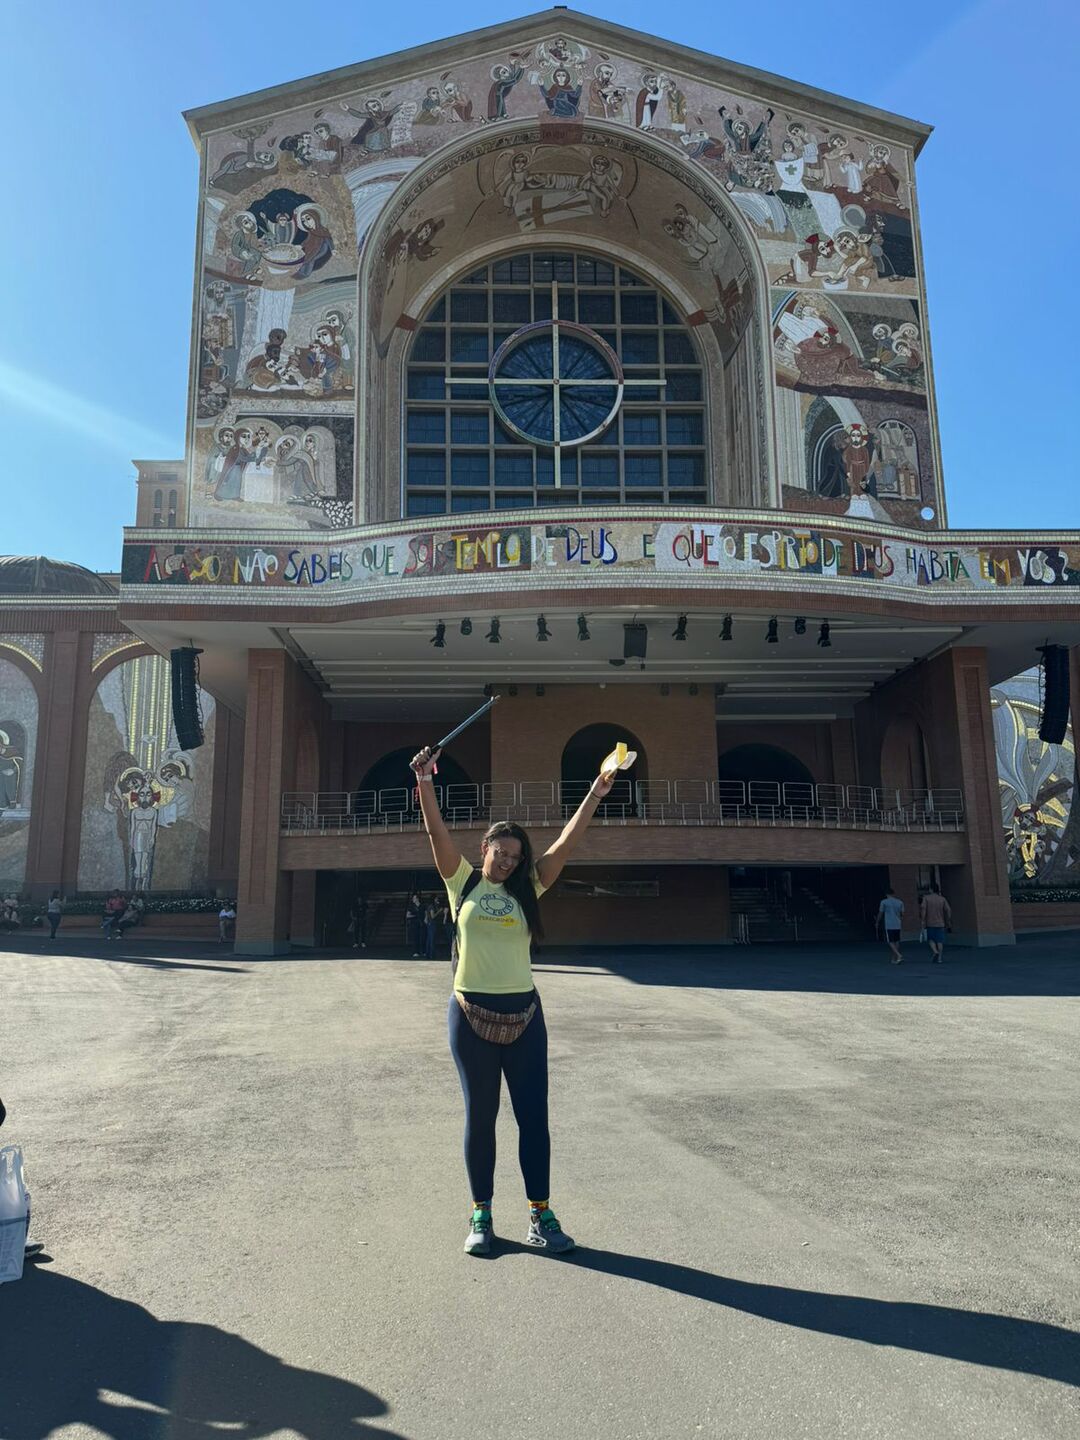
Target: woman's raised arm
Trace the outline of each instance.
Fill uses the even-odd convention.
[[[451,879],[461,864],[462,857],[452,839],[443,819],[434,791],[433,772],[439,751],[432,752],[431,747],[425,747],[409,763],[416,776],[421,809],[427,834],[430,840],[436,867],[442,879],[447,880]]]
[[[592,818],[600,801],[605,798],[612,788],[617,772],[601,773],[593,781],[587,795],[558,838],[538,860],[536,866],[537,875],[544,889],[550,889],[557,879]]]

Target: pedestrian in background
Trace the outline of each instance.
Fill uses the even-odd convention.
[[[225,899],[219,913],[219,943],[226,943],[233,938],[237,911],[231,899]]]
[[[933,884],[927,894],[923,896],[921,903],[921,924],[924,929],[931,953],[932,963],[943,964],[943,948],[947,927],[951,927],[951,908],[937,885]]]
[[[55,939],[63,913],[63,903],[59,890],[54,890],[51,895],[46,908],[46,915],[50,928],[50,939]]]
[[[412,958],[420,958],[422,915],[422,902],[420,893],[414,890],[409,895],[405,911],[406,945],[412,952]]]
[[[368,908],[366,897],[363,893],[359,893],[354,898],[351,909],[350,924],[353,936],[352,945],[354,949],[366,948],[366,939]]]
[[[442,908],[436,897],[432,896],[424,911],[425,958],[432,961],[435,957],[440,916]]]
[[[880,904],[878,915],[878,928],[884,928],[885,938],[893,957],[891,963],[900,964],[903,958],[900,947],[904,909],[904,904],[890,887]]]
[[[102,925],[102,932],[105,938],[113,938],[117,935],[116,927],[121,916],[127,908],[127,903],[125,898],[117,888],[108,898],[105,903]]]

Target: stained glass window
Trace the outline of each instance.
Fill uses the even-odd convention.
[[[537,251],[495,262],[450,285],[424,316],[408,355],[405,394],[405,510],[414,515],[551,504],[648,503],[706,504],[708,497],[704,376],[696,341],[673,307],[646,278],[593,256]]]

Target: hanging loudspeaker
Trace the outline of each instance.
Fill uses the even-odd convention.
[[[635,658],[643,660],[646,655],[648,632],[645,624],[637,622],[624,623],[624,646],[623,659]]]
[[[203,652],[190,646],[171,650],[172,710],[174,727],[179,747],[184,750],[190,750],[200,747],[204,742],[200,707],[197,657]]]
[[[1039,732],[1040,739],[1047,743],[1061,744],[1064,740],[1069,717],[1069,647],[1058,645],[1041,646],[1043,674],[1043,704]]]

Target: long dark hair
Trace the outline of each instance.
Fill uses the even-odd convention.
[[[501,821],[492,825],[483,837],[484,844],[488,844],[502,837],[513,838],[519,841],[521,848],[521,859],[503,885],[520,905],[533,940],[539,942],[543,937],[543,930],[538,899],[533,885],[534,871],[534,859],[531,843],[527,833],[522,827],[513,822]]]

